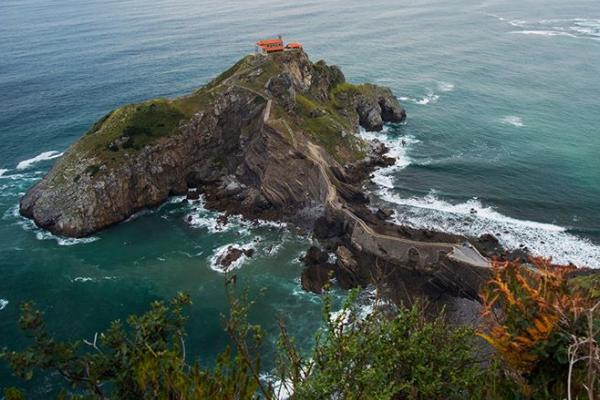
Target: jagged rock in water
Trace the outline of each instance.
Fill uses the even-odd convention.
[[[311,265],[304,269],[301,275],[301,285],[304,290],[319,294],[323,292],[324,287],[330,282],[331,278],[336,277],[336,267],[334,264],[326,263],[318,264]]]
[[[390,218],[394,213],[395,212],[391,209],[387,208],[379,208],[378,210],[377,208],[376,215],[377,217],[382,220],[386,220]]]
[[[311,246],[307,251],[305,255],[302,259],[303,263],[307,266],[315,265],[319,264],[323,264],[327,262],[329,258],[328,254],[319,248],[315,246]]]
[[[252,257],[254,254],[254,249],[250,248],[246,249],[241,247],[229,246],[224,253],[219,256],[216,261],[216,266],[226,272],[228,272],[231,268],[238,260],[244,256],[247,257]]]

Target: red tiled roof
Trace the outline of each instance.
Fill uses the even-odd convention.
[[[268,39],[266,40],[262,40],[256,43],[260,46],[264,45],[273,44],[283,45],[283,40],[279,39]]]

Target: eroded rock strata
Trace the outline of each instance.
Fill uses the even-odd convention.
[[[140,209],[159,205],[170,195],[187,193],[190,188],[206,193],[211,207],[233,210],[246,215],[275,219],[292,217],[301,209],[323,206],[323,189],[320,169],[310,155],[309,143],[324,148],[329,169],[341,172],[346,164],[359,163],[370,151],[370,146],[355,135],[360,124],[371,131],[381,129],[383,122],[401,122],[406,116],[390,90],[372,85],[352,85],[347,83],[340,69],[321,62],[313,64],[303,51],[295,51],[266,56],[247,56],[208,85],[190,95],[172,100],[158,99],[119,108],[98,121],[82,138],[69,149],[48,175],[23,197],[20,207],[21,213],[55,234],[76,237],[86,236],[124,220]]]
[[[187,96],[171,100],[159,99],[122,107],[106,115],[70,148],[45,178],[28,191],[21,201],[20,212],[55,234],[76,237],[86,236],[124,220],[140,209],[159,205],[171,195],[187,195],[191,200],[204,193],[207,207],[255,218],[290,221],[311,229],[323,245],[337,255],[335,264],[315,250],[306,259],[307,267],[302,277],[304,289],[319,292],[332,276],[340,286],[347,288],[375,283],[389,290],[389,296],[401,302],[414,296],[476,298],[478,287],[487,276],[489,256],[500,251],[489,239],[469,244],[463,237],[402,227],[389,222],[390,210],[371,211],[362,185],[374,168],[392,163],[382,143],[368,143],[357,135],[359,127],[378,132],[386,122],[395,123],[405,120],[405,112],[389,89],[369,84],[355,85],[347,83],[341,69],[322,62],[312,63],[304,52],[300,50],[268,55],[249,55],[206,86]]]

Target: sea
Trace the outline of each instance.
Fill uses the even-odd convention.
[[[300,289],[301,253],[312,243],[310,237],[287,225],[233,219],[227,226],[219,226],[216,213],[174,197],[157,209],[147,210],[114,227],[86,239],[57,238],[18,215],[18,200],[96,120],[115,107],[156,97],[175,97],[195,90],[255,48],[255,41],[280,34],[287,40],[301,42],[311,58],[341,66],[350,83],[372,82],[390,87],[408,112],[404,124],[386,126],[383,133],[356,133],[384,141],[397,159],[396,165],[377,172],[368,187],[375,205],[392,208],[399,223],[469,235],[494,234],[508,249],[524,248],[560,262],[600,268],[600,3],[596,0],[372,0],[225,1],[205,0],[1,0],[0,11],[0,345],[22,350],[30,341],[17,328],[20,304],[32,300],[46,315],[49,330],[59,338],[90,339],[112,320],[145,311],[152,300],[167,300],[180,291],[189,292],[194,303],[189,310],[188,355],[208,366],[229,343],[220,317],[228,312],[223,272],[214,267],[215,258],[233,244],[255,249],[255,255],[233,264],[239,283],[257,301],[249,317],[266,328],[267,336],[264,352],[268,355],[277,336],[277,316],[282,316],[301,347],[309,349],[321,320],[322,298]],[[32,398],[47,398],[56,392],[59,376],[37,372],[32,382],[23,384],[1,365],[0,386],[24,385]]]

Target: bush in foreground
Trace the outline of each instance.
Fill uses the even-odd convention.
[[[477,337],[472,329],[451,327],[442,314],[433,320],[425,319],[422,305],[397,308],[378,300],[368,313],[357,301],[357,292],[352,292],[339,312],[332,312],[330,298],[324,297],[323,326],[316,334],[314,348],[307,355],[300,351],[288,334],[284,323],[280,321],[280,337],[271,374],[264,374],[259,355],[264,336],[261,328],[248,322],[248,311],[252,305],[246,292],[237,293],[232,286],[227,287],[230,305],[230,314],[222,319],[233,346],[220,355],[215,366],[203,366],[186,356],[185,308],[192,303],[187,295],[179,294],[169,302],[154,302],[144,315],[128,317],[127,324],[115,320],[105,332],[88,341],[63,342],[54,339],[45,326],[42,313],[29,304],[23,305],[19,325],[34,342],[24,351],[1,351],[0,358],[8,362],[16,376],[30,380],[36,370],[59,373],[66,383],[59,399],[216,399],[230,400],[263,399],[388,399],[392,400],[451,399],[597,399],[600,373],[600,318],[600,279],[598,275],[571,277],[573,268],[550,265],[549,260],[533,259],[531,263],[494,262],[491,279],[481,292],[486,323],[477,333],[496,349],[496,357],[484,363],[477,359]],[[26,398],[17,388],[5,389],[5,400]]]
[[[67,384],[61,398],[120,399],[277,399],[293,393],[293,398],[300,399],[338,398],[343,399],[465,399],[474,393],[480,375],[472,352],[473,333],[467,329],[451,329],[441,316],[433,321],[426,321],[420,306],[402,308],[391,318],[379,307],[364,318],[351,295],[340,312],[332,314],[329,301],[325,302],[324,327],[317,335],[315,348],[309,357],[303,357],[282,325],[276,364],[275,380],[267,381],[262,374],[260,359],[257,355],[263,336],[260,327],[249,324],[246,317],[251,304],[245,295],[237,298],[230,289],[231,314],[224,320],[225,328],[234,343],[234,351],[226,350],[219,358],[215,368],[208,368],[187,360],[185,350],[184,308],[191,303],[187,295],[180,294],[169,303],[154,302],[144,315],[128,317],[127,326],[115,320],[108,329],[90,341],[61,342],[54,339],[46,329],[42,313],[29,304],[23,305],[19,325],[33,340],[33,345],[21,352],[3,350],[1,357],[8,361],[16,376],[30,380],[35,370],[54,371],[61,375]],[[18,389],[5,390],[6,399],[21,399]]]
[[[492,278],[482,293],[484,316],[488,323],[486,328],[479,334],[496,349],[497,355],[504,365],[504,373],[518,386],[518,394],[527,398],[540,399],[581,398],[596,399],[600,392],[597,388],[600,369],[600,351],[598,344],[600,337],[600,300],[597,291],[600,287],[595,276],[569,279],[569,275],[575,272],[574,266],[552,265],[550,259],[532,258],[529,265],[516,262],[494,262]]]

